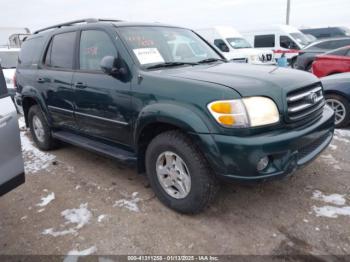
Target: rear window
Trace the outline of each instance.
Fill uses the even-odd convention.
[[[36,38],[31,38],[25,41],[24,42],[21,48],[21,51],[18,58],[18,67],[30,67],[34,66],[35,68],[39,62],[44,42],[43,37],[34,37]]]
[[[51,41],[45,57],[45,65],[51,67],[55,68],[68,69],[72,69],[73,67],[74,55],[76,32],[70,32],[68,33],[62,33],[54,36]]]
[[[275,35],[271,34],[272,35],[256,35],[254,39],[254,47],[258,47],[256,48],[263,47],[275,47]]]

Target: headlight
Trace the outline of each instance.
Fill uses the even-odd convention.
[[[276,105],[270,98],[262,97],[250,97],[246,98],[233,100],[221,100],[212,102],[208,104],[208,108],[211,113],[217,122],[223,126],[228,127],[240,128],[245,127],[253,127],[266,125],[276,123],[279,121],[279,113]]]

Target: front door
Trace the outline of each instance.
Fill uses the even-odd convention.
[[[114,142],[127,143],[131,137],[130,124],[131,119],[130,110],[131,103],[130,88],[131,84],[129,80],[122,81],[112,76],[104,74],[100,67],[100,63],[103,57],[108,56],[119,57],[117,49],[110,36],[107,32],[100,30],[86,30],[81,32],[79,47],[79,55],[78,70],[74,73],[73,82],[75,88],[76,104],[75,116],[80,130],[86,134],[96,137],[110,140]]]
[[[21,149],[20,136],[15,106],[11,98],[8,94],[5,81],[1,67],[0,68],[0,196],[8,192],[24,182],[24,166]]]
[[[71,129],[76,129],[76,123],[74,117],[74,101],[75,103],[74,89],[72,85],[73,69],[75,49],[76,32],[68,32],[62,33],[53,36],[47,48],[43,66],[38,71],[37,84],[39,88],[45,95],[47,106],[54,125],[58,127],[63,127]]]

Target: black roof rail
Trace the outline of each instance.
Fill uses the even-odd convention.
[[[41,29],[35,31],[33,34],[37,34],[44,31],[56,28],[60,28],[64,26],[70,26],[81,23],[89,23],[106,22],[120,22],[123,20],[107,19],[102,19],[90,18],[86,18],[88,19],[84,19],[76,20],[68,22],[55,25]]]

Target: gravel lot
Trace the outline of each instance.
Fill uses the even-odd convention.
[[[156,199],[145,178],[137,175],[136,171],[119,165],[113,161],[70,145],[64,145],[59,150],[42,153],[33,146],[27,131],[22,130],[21,134],[27,177],[26,183],[0,199],[0,254],[50,254],[65,255],[80,252],[105,255],[120,254],[307,254],[315,255],[326,254],[350,254],[350,130],[337,130],[331,146],[313,163],[301,170],[297,171],[295,175],[279,181],[255,184],[225,184],[213,205],[204,213],[194,216],[180,215],[166,208]]]

